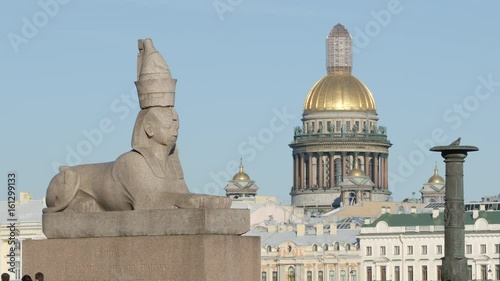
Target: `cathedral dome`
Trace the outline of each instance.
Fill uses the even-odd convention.
[[[348,73],[334,72],[319,80],[311,89],[307,95],[304,105],[304,111],[340,110],[376,111],[376,107],[374,99],[370,91],[360,80]]]
[[[428,183],[431,184],[444,184],[445,182],[443,178],[438,174],[438,172],[437,163],[436,166],[434,170],[434,174],[433,176],[429,178]]]
[[[249,181],[250,179],[250,178],[243,170],[243,165],[241,162],[240,165],[239,172],[234,175],[233,180],[234,181]]]

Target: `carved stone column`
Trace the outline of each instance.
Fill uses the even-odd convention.
[[[308,153],[308,184],[308,188],[311,188],[313,184],[313,157],[312,153]]]
[[[375,187],[381,186],[379,184],[379,153],[374,153],[373,156],[373,165],[374,169],[373,174],[373,182],[375,183]]]
[[[385,188],[385,176],[386,172],[385,167],[385,160],[386,162],[385,155],[383,154],[381,154],[380,161],[381,166],[380,169],[380,182],[381,188]]]
[[[335,185],[335,167],[334,160],[335,154],[333,153],[329,153],[330,169],[329,175],[330,179],[330,188],[333,188]]]
[[[324,175],[323,172],[323,159],[321,151],[319,154],[318,152],[317,165],[317,180],[318,188],[322,188],[323,186]]]
[[[445,211],[444,215],[445,233],[445,255],[442,259],[442,265],[441,280],[466,281],[468,280],[467,258],[465,257],[464,206],[463,166],[463,164],[468,152],[478,151],[478,148],[473,146],[437,146],[430,149],[434,151],[440,152],[446,164],[446,172]]]
[[[369,168],[369,152],[365,152],[364,155],[364,166],[363,170],[366,176],[370,177]]]
[[[302,152],[300,155],[300,160],[299,167],[300,165],[299,171],[300,177],[299,175],[300,180],[299,185],[299,189],[303,189],[304,188],[305,178],[305,166],[304,156],[305,156]]]
[[[293,178],[294,176],[293,185],[293,190],[298,190],[299,188],[299,167],[299,155],[296,153],[294,153],[293,156]]]
[[[389,154],[385,154],[384,157],[384,184],[383,188],[385,189],[389,189]]]
[[[346,159],[347,161],[346,156],[347,158],[346,153],[347,152],[342,152],[341,156],[342,162],[342,178],[343,176],[342,180],[346,177],[347,173],[346,166]]]

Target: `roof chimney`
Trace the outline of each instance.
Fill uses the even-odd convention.
[[[416,214],[417,212],[416,206],[411,206],[410,212],[412,213],[410,214]]]
[[[480,204],[480,209],[478,210],[482,211],[485,211],[485,204]]]
[[[316,224],[315,226],[316,230],[316,234],[317,236],[325,234],[324,233],[323,224]]]
[[[472,214],[473,219],[477,219],[479,216],[479,210],[475,209],[473,211],[473,216]]]
[[[386,209],[385,206],[382,206],[381,209],[381,213],[382,215],[386,213]]]
[[[391,207],[389,206],[386,207],[386,212],[387,214],[391,214]]]
[[[296,225],[297,229],[297,236],[304,236],[305,234],[305,225],[303,224],[298,224]]]
[[[330,235],[336,235],[337,233],[337,225],[335,224],[330,224]]]
[[[434,219],[438,217],[439,215],[439,209],[435,208],[432,210],[432,218]]]

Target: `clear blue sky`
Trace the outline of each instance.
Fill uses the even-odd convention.
[[[178,144],[186,180],[191,191],[222,194],[228,172],[226,166],[243,157],[246,171],[260,186],[259,194],[277,196],[280,201],[289,202],[289,192],[292,182],[292,159],[289,144],[293,136],[293,127],[300,124],[303,101],[310,87],[325,74],[325,38],[332,26],[340,22],[351,32],[356,48],[353,73],[369,87],[375,97],[381,125],[387,126],[390,140],[394,144],[390,151],[390,187],[396,200],[401,200],[418,191],[431,175],[437,160],[444,178],[444,164],[438,154],[424,153],[417,143],[427,140],[435,144],[448,144],[461,135],[463,144],[477,145],[481,150],[467,157],[465,169],[466,200],[479,200],[481,196],[498,194],[500,189],[495,178],[499,170],[498,129],[500,97],[500,16],[500,2],[491,0],[478,2],[464,1],[294,1],[205,0],[185,1],[94,1],[6,1],[0,10],[0,72],[2,93],[0,170],[5,179],[0,198],[5,201],[7,171],[18,171],[18,189],[29,192],[36,198],[41,198],[55,172],[52,166],[67,163],[66,158],[77,164],[111,161],[130,149],[131,134],[138,108],[132,98],[135,94],[137,39],[151,37],[169,65],[174,78],[178,79],[176,100],[181,126]],[[277,120],[276,112],[290,114]],[[80,154],[77,160],[70,151]]]

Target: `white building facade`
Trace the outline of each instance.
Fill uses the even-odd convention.
[[[366,225],[361,228],[360,238],[362,266],[360,274],[361,280],[373,281],[377,280],[406,281],[422,281],[441,280],[441,259],[444,255],[444,237],[443,214],[435,210],[431,213],[416,213],[415,208],[411,214],[384,214],[372,224]],[[476,210],[465,214],[465,255],[468,260],[468,280],[500,280],[500,211],[482,211]]]

